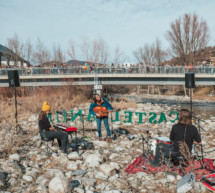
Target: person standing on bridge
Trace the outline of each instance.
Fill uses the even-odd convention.
[[[112,142],[111,137],[111,133],[108,122],[108,110],[113,110],[113,108],[111,104],[109,102],[105,97],[102,97],[98,94],[97,94],[93,97],[93,101],[90,106],[89,111],[92,114],[96,116],[97,128],[98,135],[99,139],[99,141],[102,141],[102,137],[101,126],[102,119],[104,121],[105,129],[106,127],[107,135],[106,142],[110,143]]]

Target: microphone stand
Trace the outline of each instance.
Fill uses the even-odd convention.
[[[201,142],[200,147],[201,151],[201,155],[202,159],[201,158],[202,163],[201,167],[194,169],[196,170],[200,169],[204,169],[208,170],[212,172],[214,172],[214,170],[209,169],[205,163],[204,162],[204,155],[203,146]],[[202,140],[201,133],[201,128],[204,132],[205,131],[200,125],[200,121],[205,122],[205,121],[197,117],[193,116],[193,118],[197,119],[197,123],[196,121],[194,122],[198,125],[199,133],[199,134]]]

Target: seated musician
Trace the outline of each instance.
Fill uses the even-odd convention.
[[[110,143],[112,142],[111,137],[111,133],[108,122],[108,110],[113,110],[113,108],[111,104],[109,102],[105,97],[102,97],[98,94],[97,94],[93,97],[93,101],[90,106],[89,111],[92,114],[96,116],[97,128],[98,136],[100,141],[102,141],[101,123],[103,119],[105,127],[107,132],[107,136],[106,140],[109,144]]]
[[[58,141],[59,146],[63,153],[67,154],[68,153],[67,149],[68,145],[68,138],[67,134],[59,131],[56,131],[51,125],[49,121],[47,116],[50,112],[51,108],[49,104],[46,102],[44,102],[42,108],[42,110],[39,116],[39,122],[40,134],[42,137],[43,133],[47,139],[50,140],[55,139],[55,137]]]
[[[156,147],[156,152],[154,160],[150,163],[154,166],[159,166],[161,158],[161,152],[163,152],[165,157],[167,157],[171,154],[173,160],[180,156],[184,157],[183,152],[186,145],[189,150],[188,150],[191,156],[192,146],[194,144],[201,144],[201,138],[196,127],[192,124],[191,115],[190,111],[186,109],[182,109],[179,114],[179,117],[178,124],[173,125],[172,128],[170,135],[170,140],[172,141],[172,145],[170,145],[162,143],[158,143]],[[182,144],[184,145],[179,145]]]

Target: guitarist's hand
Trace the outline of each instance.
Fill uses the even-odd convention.
[[[101,117],[101,114],[100,113],[96,113],[96,117]]]

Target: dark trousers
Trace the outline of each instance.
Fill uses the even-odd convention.
[[[68,138],[67,134],[59,131],[47,131],[46,130],[45,135],[49,140],[51,140],[56,138],[58,141],[59,146],[61,150],[65,153],[67,153],[68,142]]]

